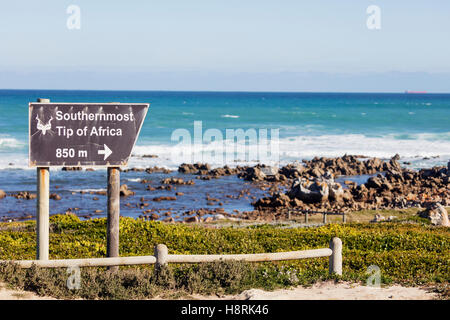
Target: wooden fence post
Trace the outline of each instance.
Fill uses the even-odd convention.
[[[157,270],[166,265],[167,263],[168,249],[166,245],[162,244],[159,244],[155,246],[154,250],[154,254],[156,258],[156,263],[155,265]]]
[[[325,211],[323,214],[323,223],[326,224],[327,222],[327,214]]]
[[[309,223],[308,222],[308,211],[305,211],[305,224]]]
[[[119,230],[120,208],[120,169],[117,167],[109,167],[107,170],[108,181],[107,186],[107,253],[107,257],[119,257]],[[112,267],[109,269],[113,271],[118,269],[118,267]]]
[[[332,250],[332,254],[329,258],[329,272],[331,276],[333,273],[338,275],[342,275],[342,242],[340,238],[336,237],[334,237],[330,242],[330,249]]]

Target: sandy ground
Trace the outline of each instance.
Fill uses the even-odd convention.
[[[41,297],[31,292],[24,291],[14,290],[9,289],[6,284],[2,283],[0,283],[0,300],[52,300],[55,298],[47,297]]]
[[[222,299],[245,300],[430,300],[438,298],[437,294],[429,292],[423,288],[411,287],[403,287],[398,285],[382,288],[369,287],[358,284],[344,283],[335,284],[334,282],[322,282],[307,288],[303,287],[299,287],[291,289],[286,289],[269,292],[258,289],[253,289],[245,291],[239,295],[235,296],[226,296],[220,297],[206,296],[193,296],[194,299]]]
[[[424,288],[395,286],[383,288],[376,288],[364,286],[358,284],[342,283],[336,284],[332,282],[323,282],[307,288],[303,287],[299,287],[291,289],[286,289],[269,292],[258,289],[247,290],[240,294],[235,296],[206,296],[194,295],[188,298],[196,300],[215,300],[219,299],[242,300],[430,300],[439,298],[435,293],[428,292]],[[0,283],[0,300],[46,300],[55,299],[50,297],[41,297],[31,292],[21,291],[8,289],[4,283]]]

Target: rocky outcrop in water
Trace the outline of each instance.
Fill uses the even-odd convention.
[[[181,178],[166,178],[161,181],[162,184],[171,185],[193,185],[196,183],[192,180],[185,181]]]
[[[11,195],[17,199],[21,199],[28,200],[36,199],[37,197],[37,195],[33,193],[31,193],[27,191],[21,191],[17,193],[12,194],[14,195]]]
[[[55,193],[51,193],[53,194],[50,194],[49,198],[53,200],[56,200],[57,201],[62,199],[61,196]]]
[[[197,163],[195,164],[188,164],[184,163],[179,166],[178,171],[178,172],[186,174],[204,174],[206,175],[211,170],[211,166],[208,164]]]
[[[123,197],[127,197],[135,194],[135,192],[131,190],[129,190],[127,184],[126,186],[125,184],[120,186],[120,196]]]
[[[450,185],[447,167],[436,167],[429,169],[423,169],[418,171],[402,168],[395,157],[387,162],[374,158],[362,162],[351,156],[345,156],[341,158],[332,159],[318,158],[305,162],[305,167],[301,172],[295,171],[300,177],[294,180],[290,188],[285,194],[289,199],[276,193],[253,202],[254,207],[259,210],[280,210],[293,207],[297,207],[301,209],[340,210],[351,210],[393,208],[404,208],[425,206],[431,202],[438,202],[445,206],[450,206]],[[347,189],[338,184],[331,178],[341,174],[361,174],[376,173],[375,169],[384,172],[370,178],[365,184],[346,183]],[[300,200],[299,204],[292,203],[294,199]],[[287,169],[281,168],[280,173]]]
[[[300,178],[294,182],[290,190],[287,194],[291,198],[296,198],[306,203],[319,203],[323,202],[328,201],[329,193],[329,184],[325,181],[317,179],[313,180],[309,180],[304,178]]]

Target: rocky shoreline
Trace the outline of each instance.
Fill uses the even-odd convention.
[[[269,197],[258,200],[254,205],[258,208],[300,207],[305,209],[349,210],[374,209],[402,209],[412,207],[420,207],[432,202],[438,202],[445,206],[450,205],[450,161],[448,167],[436,167],[429,169],[422,169],[418,171],[402,168],[398,161],[398,156],[393,157],[388,163],[376,158],[372,158],[365,161],[361,161],[351,155],[340,158],[331,159],[325,158],[315,159],[309,162],[303,167],[289,168],[289,178],[294,177],[288,193],[277,193]],[[366,183],[359,185],[351,181],[345,181],[344,186],[334,181],[337,177],[341,176],[364,175],[377,174],[368,179]],[[282,167],[279,172],[286,171],[287,167]]]
[[[167,191],[171,194],[159,196],[141,196],[136,201],[136,192],[125,184],[121,186],[121,195],[125,200],[125,206],[140,209],[142,213],[139,217],[144,219],[161,220],[168,222],[209,222],[214,220],[227,219],[263,220],[268,221],[285,219],[288,211],[300,211],[304,210],[319,211],[348,212],[369,209],[401,209],[414,207],[425,208],[435,204],[450,206],[450,161],[447,167],[435,167],[416,171],[401,167],[398,154],[388,161],[360,156],[345,155],[337,158],[317,158],[289,164],[280,168],[263,165],[213,168],[208,164],[183,164],[178,167],[177,177],[171,170],[156,167],[146,168],[134,168],[123,170],[124,173],[132,172],[141,175],[140,182],[146,192],[159,191]],[[196,185],[198,180],[206,183],[197,189],[193,197],[205,197],[206,207],[193,209],[186,205],[184,210],[175,210],[170,206],[154,209],[154,203],[171,203],[182,201],[186,191],[180,192],[177,188],[191,188]],[[220,196],[209,196],[209,187],[214,188],[214,180],[229,176],[235,176],[245,182],[237,194],[225,193]],[[245,199],[253,206],[253,210],[242,211],[235,209],[226,211],[223,206],[235,199]],[[8,196],[23,200],[31,200],[36,198],[35,194],[29,191],[7,192],[0,190],[0,200]],[[158,185],[146,178],[154,174],[162,175]],[[364,183],[357,183],[353,177],[368,176]],[[107,191],[91,191],[90,194],[105,196]],[[49,196],[56,201],[61,200],[61,195],[53,193]],[[78,208],[69,208],[66,213],[75,214]],[[66,171],[78,170],[75,168],[62,168]],[[80,217],[89,218],[95,216],[91,214]],[[98,215],[103,210],[95,210]]]

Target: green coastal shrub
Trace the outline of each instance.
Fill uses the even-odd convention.
[[[343,276],[338,279],[364,282],[368,276],[366,272],[369,265],[376,265],[381,269],[382,283],[400,283],[408,285],[448,285],[450,278],[450,231],[444,227],[435,227],[424,224],[398,223],[360,224],[331,224],[316,228],[282,228],[266,225],[241,228],[217,228],[194,225],[160,223],[121,217],[120,223],[120,252],[122,256],[152,255],[156,244],[163,243],[168,246],[170,254],[216,254],[277,252],[328,247],[331,238],[337,236],[343,240]],[[169,289],[161,285],[173,283],[170,287],[190,293],[202,293],[213,292],[233,293],[253,287],[271,289],[301,284],[308,285],[320,280],[330,279],[328,272],[328,257],[302,260],[235,265],[226,263],[190,265],[171,265],[164,281],[153,278],[153,266],[121,267],[122,275],[108,275],[118,283],[103,289],[90,285],[92,293],[84,292],[82,297],[113,298],[128,295],[136,291],[139,284],[147,289],[133,296],[153,295]],[[81,221],[74,215],[51,216],[50,259],[104,257],[106,253],[106,219],[96,219]],[[34,222],[0,224],[0,260],[35,259],[35,241]],[[64,281],[56,279],[67,279],[65,271],[35,270],[28,275],[28,280],[13,276],[13,272],[0,271],[0,280],[16,283],[20,287],[30,288],[39,293],[50,292],[45,283],[40,285],[36,275],[49,279],[48,286],[54,281],[64,287]],[[83,268],[86,284],[108,281],[103,268]],[[53,291],[64,297],[64,288]],[[104,296],[98,295],[103,292],[110,292]]]

